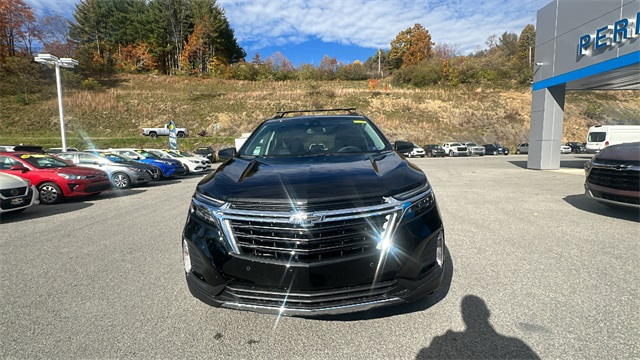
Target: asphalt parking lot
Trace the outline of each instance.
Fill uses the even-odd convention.
[[[435,190],[445,226],[448,255],[445,286],[431,298],[413,304],[336,317],[291,318],[212,308],[191,297],[185,285],[179,239],[192,193],[201,176],[188,177],[121,192],[111,191],[95,198],[31,208],[20,214],[3,215],[0,219],[0,358],[185,358],[189,357],[267,359],[316,358],[320,359],[507,358],[640,358],[639,272],[638,268],[640,212],[611,209],[584,197],[582,166],[588,155],[562,155],[562,169],[554,171],[526,170],[526,154],[475,158],[419,158],[410,160],[425,170]]]

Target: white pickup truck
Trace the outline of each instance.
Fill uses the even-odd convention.
[[[142,135],[146,136],[150,136],[151,138],[155,138],[158,136],[169,136],[170,131],[167,123],[164,127],[152,128],[141,128]],[[176,134],[178,138],[183,138],[188,136],[188,130],[185,128],[176,128]]]

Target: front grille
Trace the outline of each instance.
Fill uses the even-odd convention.
[[[233,201],[230,208],[238,210],[270,211],[281,212],[302,211],[308,212],[313,211],[329,211],[380,205],[386,203],[382,197],[372,197],[374,198],[356,199],[340,200],[298,204],[292,205],[290,201],[284,201],[280,202],[272,201]]]
[[[0,200],[0,208],[7,210],[22,207],[30,204],[33,196],[33,191],[34,190],[30,189],[26,194],[22,193],[20,196],[14,197],[7,199]],[[22,202],[17,203],[16,199],[22,199]],[[21,189],[26,189],[25,187]]]
[[[457,147],[457,150],[460,152],[466,152],[467,150],[467,148],[465,147]]]
[[[317,223],[309,226],[287,223],[274,223],[266,221],[231,220],[230,224],[235,235],[237,244],[244,255],[280,260],[299,262],[310,262],[328,260],[340,257],[358,255],[375,251],[384,226],[387,221],[386,215],[375,216]]]
[[[23,195],[27,192],[27,188],[26,186],[24,187],[20,187],[0,190],[0,194],[4,197],[7,198],[19,196]]]
[[[634,170],[620,170],[609,168],[603,168],[595,167],[591,169],[588,178],[588,182],[592,184],[618,190],[635,191],[640,191],[640,171]]]
[[[389,281],[350,287],[329,289],[325,291],[289,291],[285,289],[252,287],[248,286],[232,285],[227,286],[221,296],[229,301],[233,301],[244,304],[249,305],[272,307],[278,308],[282,306],[289,308],[313,310],[312,309],[344,306],[385,299],[396,290],[397,284],[395,280]]]

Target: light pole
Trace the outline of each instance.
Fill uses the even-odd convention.
[[[61,77],[60,72],[60,67],[68,68],[72,68],[77,65],[78,65],[78,61],[71,58],[58,58],[50,54],[38,54],[34,59],[36,62],[49,65],[55,65],[56,75],[57,88],[59,111],[61,130],[62,146],[62,150],[66,151],[67,148],[66,143],[65,129],[64,122],[64,115],[62,97]]]

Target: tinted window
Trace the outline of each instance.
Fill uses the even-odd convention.
[[[601,142],[605,141],[606,135],[606,133],[604,132],[592,132],[588,134],[588,139],[586,139],[590,142]]]
[[[31,165],[37,168],[55,168],[73,166],[61,159],[52,156],[41,154],[24,154],[19,157]]]

